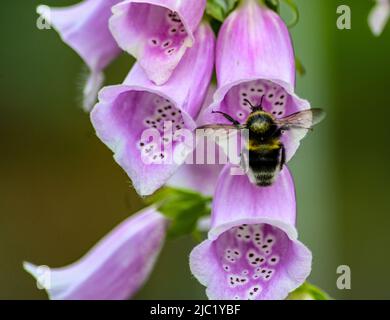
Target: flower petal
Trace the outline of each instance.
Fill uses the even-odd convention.
[[[372,10],[369,16],[369,24],[371,29],[374,34],[374,35],[379,36],[383,31],[390,17],[390,1],[388,0],[376,0],[377,4],[376,5]]]
[[[212,215],[212,228],[209,233],[208,239],[194,249],[190,256],[190,265],[193,275],[207,288],[206,293],[210,299],[285,299],[289,293],[301,285],[311,272],[311,253],[304,245],[297,240],[297,233],[295,227],[295,200],[294,187],[291,176],[286,167],[281,173],[278,179],[272,187],[266,188],[261,188],[251,184],[246,176],[230,176],[230,166],[227,166],[221,174],[214,199]]]
[[[295,60],[293,48],[288,30],[282,19],[273,11],[253,1],[246,1],[226,19],[218,36],[216,55],[216,61],[218,84],[218,89],[214,98],[214,102],[208,109],[208,123],[226,123],[225,119],[220,115],[210,113],[214,110],[226,112],[241,123],[245,122],[251,110],[250,105],[244,100],[248,100],[254,105],[260,105],[264,95],[262,107],[277,118],[279,118],[310,108],[309,102],[301,99],[294,94],[295,78]],[[299,145],[299,140],[291,139],[287,133],[284,139],[288,161],[292,157]]]
[[[193,34],[201,20],[205,7],[206,0],[127,0],[113,7],[113,15],[110,21],[110,28],[113,35],[121,48],[137,58],[149,78],[158,85],[164,84],[169,78],[188,48],[193,46],[194,40]]]
[[[100,72],[115,58],[119,55],[120,49],[112,36],[108,27],[108,21],[111,14],[111,7],[121,0],[86,0],[75,5],[62,8],[49,8],[49,11],[46,6],[39,6],[36,11],[49,22],[56,30],[60,35],[64,42],[77,52],[88,66],[92,74],[87,83],[90,87],[95,88],[97,84],[101,83],[101,76]],[[87,90],[85,92],[85,108],[89,110],[96,100],[96,90]],[[91,95],[95,92],[95,96]]]
[[[238,80],[259,78],[262,79],[273,79],[284,82],[292,88],[295,86],[295,58],[291,40],[288,30],[285,24],[278,14],[255,1],[245,1],[237,10],[233,11],[225,21],[219,33],[217,48],[217,74],[219,87],[227,85]]]
[[[137,292],[147,279],[155,263],[164,241],[167,224],[167,220],[153,208],[149,208],[132,216],[121,224],[103,239],[79,261],[69,266],[57,269],[48,269],[49,280],[46,285],[49,297],[54,300],[100,300],[107,299],[114,300],[127,299]],[[23,267],[39,281],[41,277],[40,268],[29,263],[25,263]]]
[[[108,87],[102,90],[99,96],[99,102],[91,113],[91,119],[98,136],[115,154],[115,159],[129,175],[137,192],[142,195],[149,195],[162,186],[174,173],[192,150],[192,146],[186,147],[186,141],[174,138],[184,132],[180,129],[188,129],[191,133],[196,127],[194,119],[198,114],[205,96],[212,72],[214,48],[214,38],[211,28],[204,23],[198,29],[195,35],[196,41],[194,48],[188,51],[182,61],[169,81],[164,86],[157,86],[148,79],[139,64],[135,65],[122,85]],[[164,141],[153,141],[143,138],[143,134],[152,132],[159,136]],[[172,127],[172,133],[166,125],[169,120]]]
[[[237,223],[242,224],[246,221],[254,221],[276,225],[287,232],[289,236],[294,239],[298,236],[294,227],[296,219],[296,204],[294,183],[291,175],[287,167],[282,170],[274,184],[270,187],[259,187],[252,183],[246,175],[232,175],[230,170],[232,167],[228,165],[224,169],[221,174],[218,182],[213,203],[213,210],[212,231],[210,231],[209,237],[214,239]]]

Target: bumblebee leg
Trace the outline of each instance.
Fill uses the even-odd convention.
[[[240,125],[240,122],[236,120],[226,113],[219,111],[212,111],[212,113],[217,113],[223,115],[228,121],[232,122],[233,125],[238,126]]]
[[[281,149],[281,157],[280,170],[282,170],[286,162],[286,151],[284,146],[282,146]]]

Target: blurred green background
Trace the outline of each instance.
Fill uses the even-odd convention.
[[[45,293],[37,289],[32,278],[22,270],[22,261],[26,260],[55,267],[66,265],[82,256],[94,243],[120,222],[144,205],[131,188],[128,178],[112,159],[112,154],[95,136],[88,117],[80,108],[81,86],[86,73],[79,57],[61,41],[54,30],[37,30],[35,8],[41,2],[5,0],[1,3],[0,96],[1,101],[0,134],[1,155],[0,160],[0,299],[46,299]],[[312,105],[326,109],[329,117],[304,143],[291,164],[297,187],[300,238],[313,251],[314,263],[310,280],[338,299],[390,299],[389,249],[390,243],[390,181],[388,165],[389,150],[390,84],[390,25],[379,39],[372,36],[367,25],[367,15],[374,2],[357,0],[296,0],[301,12],[301,21],[292,31],[297,54],[307,68],[307,75],[298,79],[298,93],[311,101]],[[136,298],[145,299],[184,299],[205,298],[204,290],[190,274],[188,266],[188,255],[194,243],[189,237],[167,243],[151,278]],[[124,55],[107,70],[107,84],[119,83],[127,73],[133,60]],[[336,25],[336,7],[342,4],[350,5],[352,12],[352,30],[337,30]],[[350,265],[352,272],[352,290],[340,291],[336,286],[338,265]],[[47,5],[69,5],[78,1],[47,1]]]

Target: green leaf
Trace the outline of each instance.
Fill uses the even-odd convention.
[[[323,291],[317,287],[307,282],[304,283],[304,284],[289,295],[288,300],[331,300],[330,296]]]
[[[181,211],[178,211],[177,214],[173,220],[168,231],[168,237],[173,238],[189,234],[193,234],[196,230],[198,219],[211,213],[209,209],[201,203],[192,203],[192,205]]]
[[[216,3],[220,1],[217,0],[210,0],[207,2],[206,9],[206,13],[213,18],[221,22],[225,21],[224,20],[224,8],[220,4]]]
[[[301,60],[297,57],[295,59],[296,69],[299,74],[299,75],[304,76],[306,73],[306,69],[303,64]]]
[[[191,190],[171,188],[163,188],[154,195],[145,200],[149,204],[154,204],[161,213],[171,220],[170,227],[168,231],[168,237],[173,238],[188,234],[195,233],[198,220],[202,217],[210,214],[210,208],[209,206],[211,199]]]
[[[194,191],[186,189],[175,188],[169,187],[165,187],[159,190],[151,196],[147,197],[144,201],[149,205],[162,202],[167,200],[171,198],[180,197],[187,197],[189,198],[194,197],[198,197],[204,199],[208,199],[210,202],[210,198],[204,196]]]
[[[208,0],[207,2],[206,9],[206,13],[213,18],[219,21],[219,22],[223,22],[228,15],[234,8],[238,0]]]
[[[227,5],[227,12],[228,12],[232,11],[235,7],[237,2],[239,1],[237,0],[225,0],[225,1]]]

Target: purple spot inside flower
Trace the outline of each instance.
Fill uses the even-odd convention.
[[[249,104],[245,102],[244,99],[248,99],[253,105],[260,105],[261,101],[263,100],[262,106],[264,110],[272,114],[276,115],[290,114],[295,112],[294,107],[290,101],[290,97],[287,93],[281,86],[273,84],[272,82],[263,80],[256,80],[258,81],[245,82],[230,89],[221,103],[219,110],[223,111],[229,114],[236,114],[237,110],[237,105],[249,112]],[[275,97],[279,97],[279,101],[274,101]],[[264,95],[266,99],[262,99]],[[278,106],[278,110],[274,109]]]
[[[151,30],[149,41],[150,45],[146,49],[145,54],[150,54],[156,58],[164,54],[169,56],[174,54],[177,50],[176,48],[182,47],[188,35],[178,14],[160,6],[153,6],[149,8],[150,12],[149,13],[150,19],[153,19],[154,25],[159,26]],[[143,8],[143,3],[138,5]],[[141,20],[137,20],[140,25]]]

